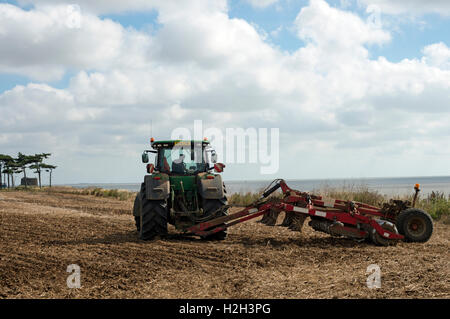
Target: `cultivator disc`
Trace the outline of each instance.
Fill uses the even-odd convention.
[[[263,215],[263,218],[258,222],[260,222],[268,226],[275,226],[280,212],[272,210],[268,213]]]
[[[277,225],[278,226],[286,227],[291,230],[301,232],[302,228],[307,216],[301,215],[296,214],[291,212],[287,212],[281,224]],[[263,217],[259,222],[264,224],[268,226],[275,226],[280,212],[272,211],[262,216]]]
[[[372,228],[369,232],[369,236],[371,240],[375,245],[380,246],[385,246],[394,245],[399,241],[387,238],[382,236],[377,232],[375,228]],[[396,226],[392,223],[387,221],[383,221],[381,225],[383,229],[393,233],[398,234],[398,232]]]
[[[288,227],[290,230],[295,231],[301,232],[302,230],[302,228],[307,216],[301,215],[296,215],[294,216],[293,216],[290,224]]]
[[[293,223],[293,219],[295,215],[295,213],[291,212],[286,212],[285,215],[285,217],[280,225],[280,226],[284,227],[288,227]]]

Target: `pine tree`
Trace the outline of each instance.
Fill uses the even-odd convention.
[[[18,167],[20,167],[21,168],[24,175],[25,187],[26,189],[28,185],[26,184],[28,183],[26,173],[27,166],[35,162],[35,158],[36,157],[32,156],[25,155],[19,152],[16,160]]]
[[[49,172],[49,187],[53,186],[52,185],[52,171],[58,167],[56,166],[43,163],[41,164],[41,168],[46,169],[47,172]]]
[[[6,184],[6,175],[7,173],[2,170],[6,169],[6,163],[10,161],[12,161],[12,157],[8,155],[2,154],[0,154],[0,188],[3,187],[4,184]],[[4,174],[4,179],[3,181],[2,174]]]
[[[41,166],[44,164],[42,160],[47,158],[52,154],[48,153],[42,153],[40,154],[35,154],[34,156],[30,156],[30,161],[34,162],[32,163],[34,164],[29,167],[31,169],[35,169],[36,171],[34,172],[38,174],[39,183],[39,187],[42,188],[41,179],[41,169],[45,167]]]

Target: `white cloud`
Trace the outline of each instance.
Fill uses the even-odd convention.
[[[54,72],[76,71],[67,88],[57,89],[45,84],[20,86],[0,94],[1,127],[0,144],[5,150],[15,150],[17,145],[54,150],[62,161],[89,155],[99,159],[106,155],[130,160],[146,143],[152,121],[154,137],[167,138],[175,127],[192,127],[194,119],[203,119],[205,126],[230,127],[280,127],[286,169],[279,174],[287,174],[297,155],[309,151],[305,163],[324,165],[326,157],[336,159],[334,166],[362,166],[370,160],[348,155],[353,150],[364,149],[368,157],[381,155],[386,148],[398,156],[406,156],[411,148],[420,145],[423,149],[415,149],[415,158],[423,159],[427,153],[440,154],[436,144],[448,145],[449,132],[444,123],[450,120],[448,105],[450,88],[449,49],[443,42],[424,47],[422,59],[406,59],[395,64],[384,58],[370,59],[368,52],[371,45],[384,45],[391,41],[390,32],[382,27],[378,28],[354,14],[331,7],[325,1],[315,0],[301,10],[295,21],[298,36],[307,44],[291,55],[269,44],[253,25],[243,19],[230,19],[223,1],[196,1],[193,6],[177,6],[173,3],[154,3],[161,28],[153,35],[126,28],[87,12],[83,14],[83,28],[76,33],[52,23],[52,15],[58,12],[54,7],[40,7],[27,11],[4,4],[0,9],[16,16],[0,20],[0,66],[43,80]],[[100,179],[104,171],[92,168],[91,179]],[[124,168],[122,174],[138,174],[139,165],[134,168]],[[312,166],[307,166],[299,174],[313,174]],[[39,140],[30,146],[25,142],[30,136]],[[374,172],[382,172],[381,164],[373,164]],[[414,135],[410,127],[421,127]],[[98,11],[108,10],[107,2]],[[28,18],[30,26],[20,24]],[[21,49],[20,45],[30,47],[29,51]],[[3,48],[12,40],[10,49]],[[68,140],[72,146],[63,148]]]
[[[324,48],[331,48],[346,54],[348,49],[352,49],[363,44],[382,44],[388,42],[391,38],[389,32],[365,22],[355,14],[330,7],[325,1],[319,0],[316,1],[312,0],[309,6],[302,8],[295,22],[298,28],[298,34],[302,39],[311,40],[319,47]]]
[[[130,0],[126,1],[120,0],[98,0],[94,1],[90,0],[79,0],[74,2],[79,6],[82,12],[87,12],[97,14],[107,14],[140,11],[163,10],[167,13],[179,11],[180,12],[186,11],[207,10],[211,12],[216,11],[224,11],[227,7],[227,0],[214,0],[210,1],[198,0]],[[62,5],[71,5],[75,3],[71,0],[18,0],[19,5],[28,5],[32,4],[36,7]]]
[[[424,63],[437,67],[441,69],[445,69],[450,70],[450,49],[443,42],[439,42],[431,45],[426,46],[423,50],[424,55],[423,59]]]
[[[0,4],[0,67],[0,71],[27,75],[34,79],[46,81],[59,79],[67,69],[95,69],[104,70],[109,69],[112,65],[133,66],[142,66],[143,56],[150,40],[147,36],[130,29],[126,30],[120,25],[109,20],[102,20],[92,14],[83,14],[80,28],[72,28],[67,25],[68,18],[65,6],[45,7],[36,10],[26,11],[8,4]]]
[[[374,5],[378,6],[381,12],[391,14],[406,14],[421,15],[429,13],[434,13],[445,16],[450,16],[450,2],[446,0],[394,0],[396,1],[388,0],[357,0],[361,3],[365,5]]]
[[[253,7],[260,8],[265,8],[274,4],[278,2],[280,0],[244,0],[247,2],[253,6]]]
[[[75,2],[80,6],[80,7],[83,12],[88,12],[96,14],[118,13],[121,12],[143,10],[152,10],[158,1],[146,0],[131,0],[126,2],[118,0],[99,0],[95,1],[87,0],[79,0]],[[52,6],[64,4],[71,4],[75,3],[74,1],[56,0],[18,0],[19,5],[33,5],[38,7],[43,6]]]

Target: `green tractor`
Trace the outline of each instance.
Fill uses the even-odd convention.
[[[213,170],[218,173],[222,172],[225,165],[217,162],[217,154],[206,139],[202,141],[192,140],[178,140],[156,141],[152,138],[151,143],[152,150],[146,150],[142,155],[142,163],[149,163],[149,153],[156,154],[154,164],[147,164],[147,174],[135,199],[133,211],[136,227],[142,240],[150,240],[157,236],[166,236],[168,224],[174,225],[177,230],[184,232],[193,225],[219,217],[228,215],[226,191],[221,175],[214,174]],[[223,240],[226,236],[225,229],[204,239]]]

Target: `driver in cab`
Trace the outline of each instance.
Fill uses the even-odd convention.
[[[172,163],[172,172],[175,173],[183,174],[186,173],[186,165],[184,162],[185,155],[184,154],[180,154],[178,159],[174,160]]]

